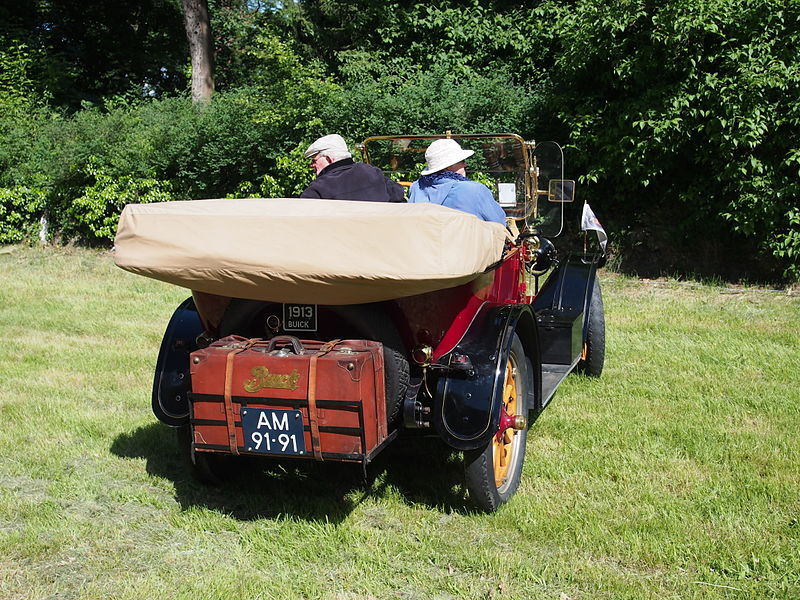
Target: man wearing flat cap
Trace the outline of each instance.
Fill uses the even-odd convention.
[[[426,168],[420,172],[420,177],[410,188],[408,202],[413,203],[433,203],[470,213],[486,221],[495,222],[506,225],[506,215],[488,188],[479,182],[471,181],[466,177],[466,159],[474,154],[474,150],[465,150],[453,139],[446,138],[436,140],[429,145],[425,152]]]
[[[404,202],[404,192],[402,186],[386,177],[381,170],[372,165],[354,162],[345,141],[339,134],[331,134],[318,139],[308,147],[304,156],[310,160],[310,167],[315,170],[317,177],[300,195],[304,198],[396,202]]]

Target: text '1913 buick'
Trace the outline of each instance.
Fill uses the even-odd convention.
[[[596,270],[604,260],[605,234],[586,204],[581,215],[574,206],[574,181],[563,178],[562,149],[551,141],[536,145],[513,134],[381,137],[368,138],[360,147],[364,160],[407,187],[419,174],[428,144],[447,136],[473,151],[469,177],[488,186],[507,215],[507,227],[440,205],[303,199],[226,199],[128,205],[122,213],[115,245],[115,262],[124,269],[190,289],[192,294],[176,310],[166,329],[155,369],[152,404],[157,419],[175,428],[196,476],[213,482],[227,462],[249,455],[284,460],[351,462],[367,466],[385,447],[418,436],[435,437],[463,454],[466,488],[474,505],[491,512],[512,498],[522,474],[528,428],[548,404],[562,380],[573,370],[599,377],[604,365],[604,311]]]

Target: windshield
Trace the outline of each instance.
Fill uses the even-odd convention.
[[[390,178],[409,188],[425,167],[425,151],[432,141],[446,137],[454,139],[465,149],[473,150],[474,154],[467,160],[467,177],[488,187],[509,218],[526,221],[524,226],[542,235],[553,237],[561,232],[563,221],[563,202],[555,202],[554,196],[547,191],[550,181],[563,178],[563,155],[557,143],[547,142],[534,146],[533,142],[527,142],[515,134],[476,134],[472,135],[447,135],[374,136],[366,139],[360,146],[364,161],[378,167]]]
[[[467,175],[469,179],[483,183],[489,188],[508,216],[515,219],[524,219],[531,208],[529,191],[530,156],[526,142],[517,135],[450,135],[465,149],[473,150],[474,154],[467,161]],[[430,143],[445,136],[384,136],[367,138],[362,146],[365,161],[382,169],[386,175],[408,187],[418,178],[420,171],[425,168],[425,151]]]

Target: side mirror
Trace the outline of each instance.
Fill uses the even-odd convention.
[[[549,181],[548,198],[548,202],[559,203],[570,203],[574,201],[575,185],[575,180],[557,179],[552,179]]]

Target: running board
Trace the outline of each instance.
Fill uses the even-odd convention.
[[[563,380],[572,370],[577,362],[571,365],[542,363],[542,409],[546,406],[552,398],[556,390]]]

